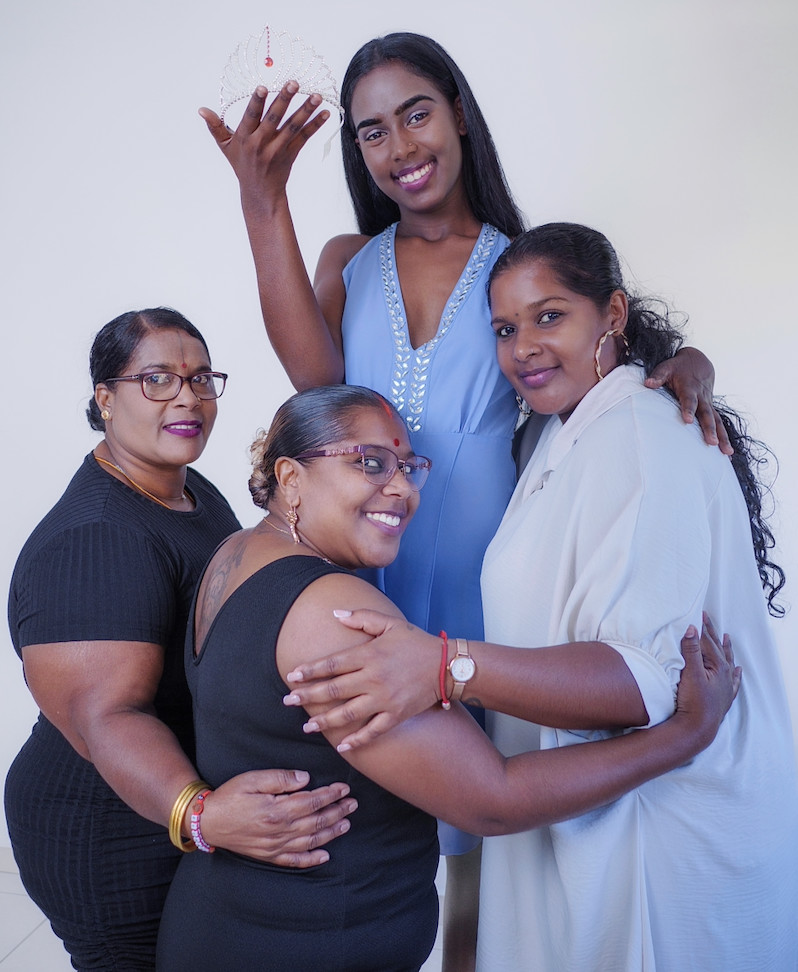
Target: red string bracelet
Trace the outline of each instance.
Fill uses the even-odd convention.
[[[441,662],[439,676],[439,682],[441,698],[441,705],[444,710],[449,710],[451,706],[451,700],[446,696],[445,687],[445,678],[448,660],[448,637],[446,632],[442,630],[440,636],[442,640],[441,657]]]

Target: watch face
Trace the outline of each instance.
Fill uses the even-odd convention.
[[[472,678],[475,672],[475,663],[473,659],[469,657],[454,656],[450,664],[450,672],[455,682],[467,682]]]

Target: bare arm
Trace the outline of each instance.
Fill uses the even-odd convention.
[[[136,642],[73,642],[28,646],[22,651],[28,685],[43,713],[59,729],[79,754],[91,762],[120,798],[141,815],[167,826],[173,803],[184,786],[199,776],[169,728],[155,716],[153,701],[162,669],[163,652],[159,645]],[[237,776],[209,796],[202,823],[204,836],[212,844],[285,866],[304,867],[325,863],[329,856],[320,846],[349,829],[345,816],[356,807],[345,785],[338,784],[299,794],[310,778],[303,772],[263,770]]]
[[[531,721],[566,729],[605,729],[646,725],[649,720],[638,686],[620,654],[603,642],[580,642],[533,650],[469,641],[469,650],[476,663],[476,673],[466,687],[463,701]],[[299,666],[287,676],[292,689],[286,704],[347,700],[342,705],[312,720],[309,728],[323,730],[356,722],[367,722],[357,734],[346,738],[348,745],[360,745],[439,700],[440,640],[403,620],[385,614],[360,610],[339,622],[374,636],[373,642]],[[335,675],[333,682],[308,683]],[[447,676],[449,693],[453,684]]]
[[[655,728],[602,741],[504,758],[458,704],[448,713],[437,707],[430,708],[362,748],[343,752],[354,767],[392,792],[435,815],[473,833],[493,834],[519,831],[565,819],[611,801],[648,780],[685,762],[710,743],[739,685],[739,670],[734,670],[730,650],[711,649],[704,664],[694,629],[685,645],[686,666],[675,716]],[[380,594],[354,578],[326,577],[306,589],[289,613],[278,643],[278,665],[284,676],[310,653],[314,640],[321,636],[334,650],[353,645],[363,636],[332,621],[331,610],[348,594],[369,607],[382,603],[384,611],[395,610]],[[344,737],[343,729],[327,729],[324,735],[336,746]],[[318,717],[328,704],[305,704],[311,717]]]
[[[239,179],[243,212],[255,263],[262,313],[268,336],[291,381],[297,389],[342,382],[344,370],[340,333],[344,288],[340,273],[347,261],[336,246],[325,248],[317,273],[318,299],[313,290],[299,247],[288,204],[286,187],[291,168],[300,150],[329,117],[327,110],[314,115],[322,100],[314,94],[282,123],[297,88],[295,81],[287,83],[263,114],[267,96],[266,88],[257,88],[235,133],[231,132],[209,108],[199,110],[210,132]]]

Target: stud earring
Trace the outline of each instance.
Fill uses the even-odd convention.
[[[107,409],[103,409],[100,414],[103,421],[107,421],[110,419],[111,415],[110,411]]]
[[[294,542],[298,544],[302,542],[297,530],[298,516],[296,509],[296,506],[291,506],[286,515],[286,519],[288,523],[290,532]]]

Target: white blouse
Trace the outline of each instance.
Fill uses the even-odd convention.
[[[789,712],[778,659],[752,549],[748,512],[730,462],[717,448],[705,446],[697,426],[686,426],[669,395],[644,388],[639,367],[618,367],[589,392],[565,424],[553,416],[515,492],[483,563],[482,586],[487,641],[530,648],[576,641],[603,641],[620,653],[636,680],[653,725],[671,715],[682,662],[679,641],[690,623],[700,628],[702,608],[708,611],[718,631],[731,633],[736,659],[744,668],[742,689],[712,745],[688,765],[652,781],[609,806],[570,821],[523,834],[487,839],[484,844],[479,939],[480,972],[639,970],[718,972],[798,969],[798,800]],[[498,714],[489,714],[489,731],[504,754],[580,743],[609,733],[550,729]]]

